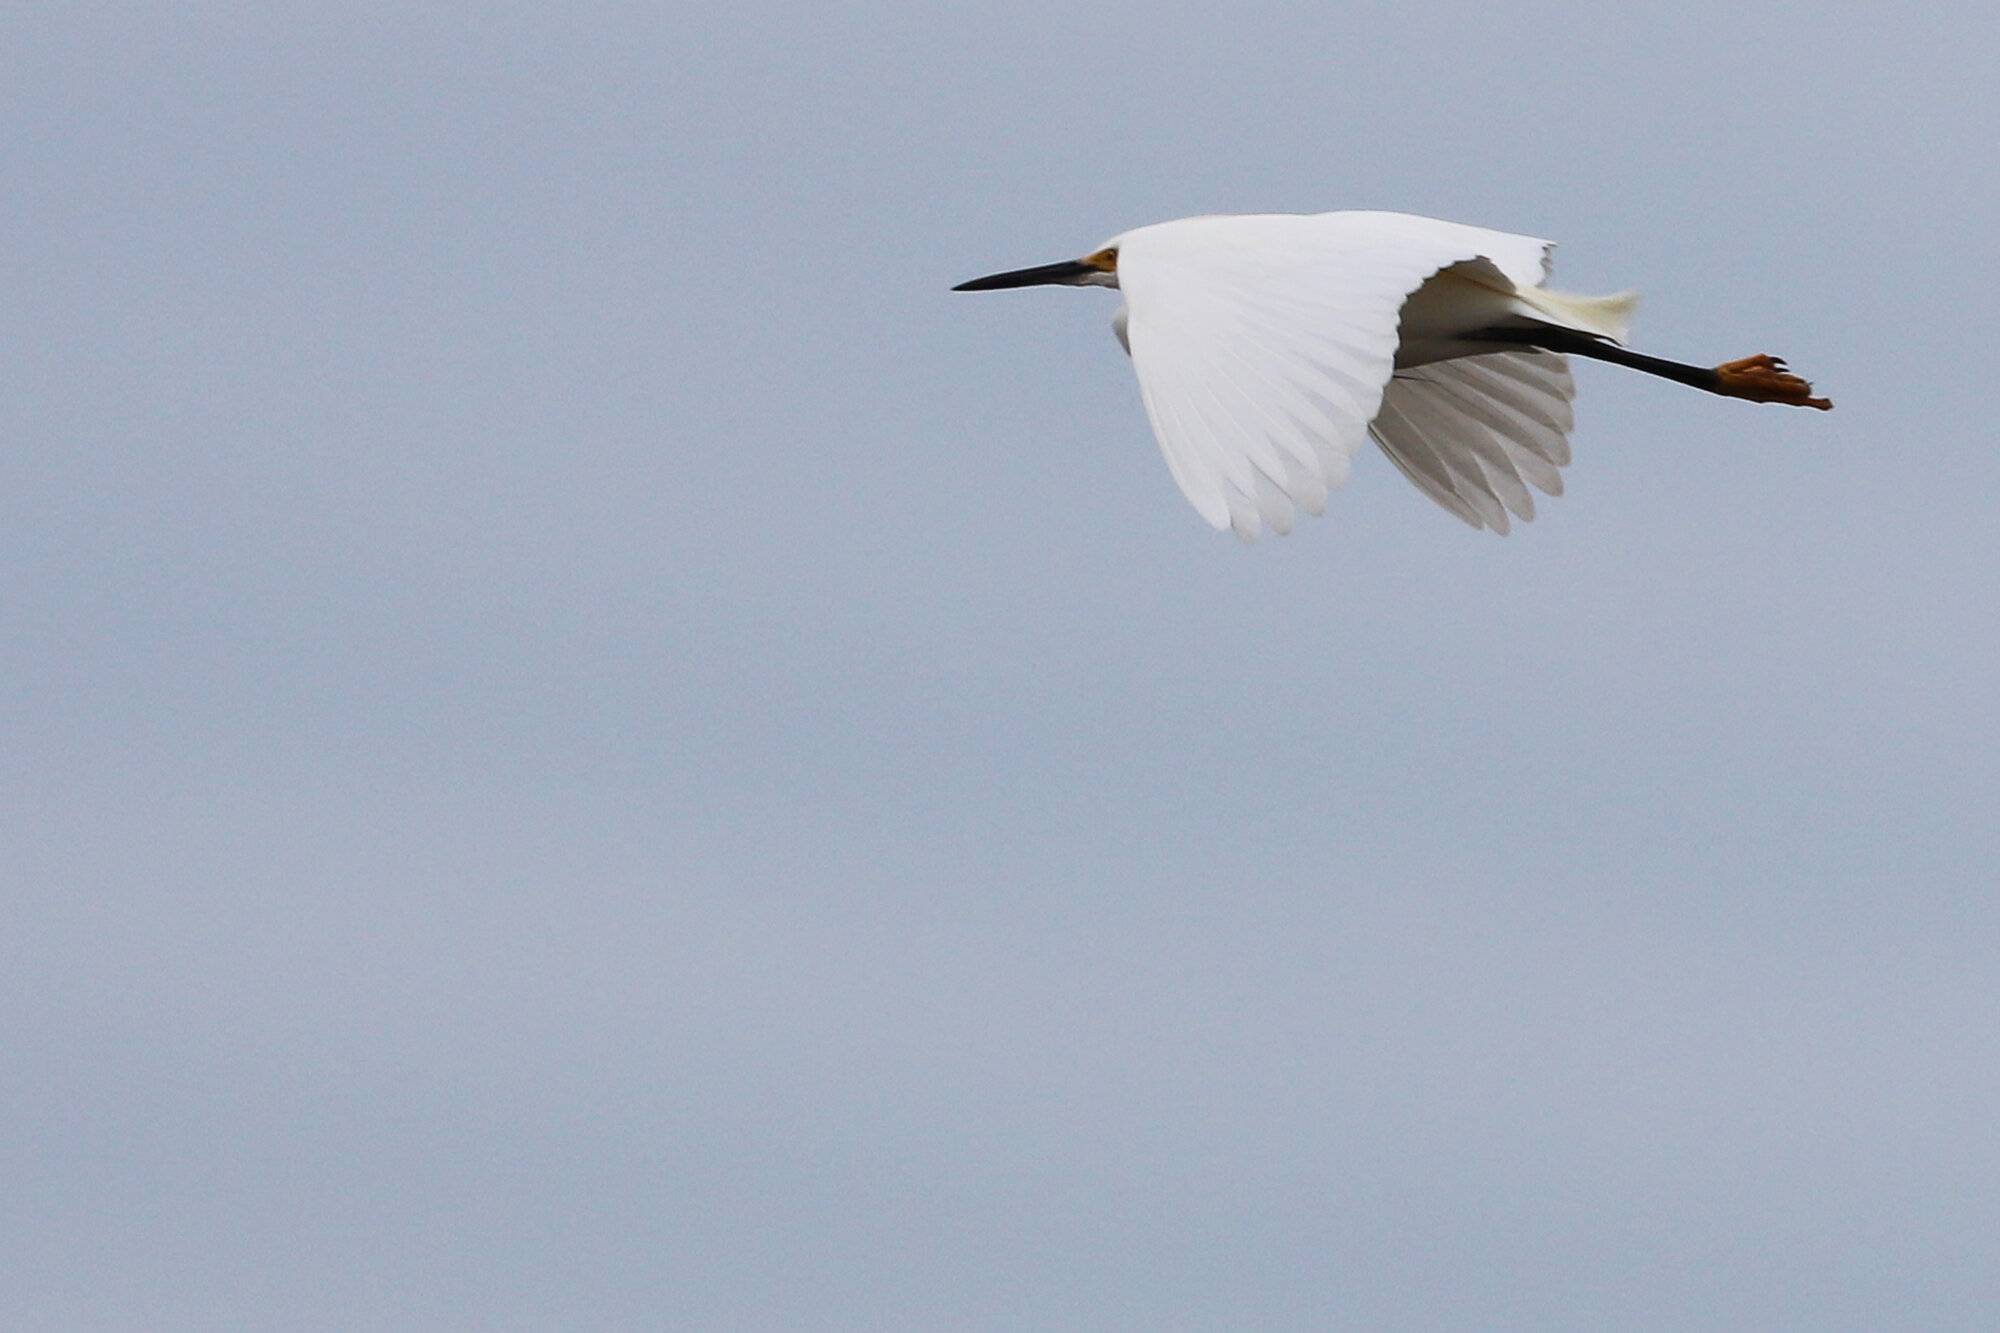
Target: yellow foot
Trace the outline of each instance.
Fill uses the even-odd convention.
[[[1811,383],[1790,373],[1782,359],[1762,354],[1722,364],[1714,369],[1718,382],[1715,392],[1752,401],[1812,407],[1821,410],[1831,410],[1831,400],[1813,397]]]

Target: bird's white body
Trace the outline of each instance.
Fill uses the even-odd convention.
[[[1289,532],[1296,507],[1317,514],[1348,473],[1351,458],[1371,436],[1425,494],[1473,526],[1508,531],[1509,517],[1532,518],[1531,487],[1560,495],[1574,391],[1565,358],[1552,352],[1455,338],[1456,334],[1497,327],[1555,326],[1598,338],[1623,339],[1636,297],[1578,298],[1547,291],[1549,242],[1405,214],[1343,213],[1198,217],[1138,228],[1107,242],[1116,264],[1100,281],[1125,295],[1113,326],[1132,357],[1146,409],[1172,474],[1189,501],[1212,524],[1253,540],[1264,527]]]
[[[987,291],[1047,284],[1114,287],[1126,296],[1113,327],[1132,359],[1148,415],[1175,481],[1206,520],[1252,541],[1265,526],[1288,533],[1298,507],[1317,514],[1347,475],[1353,456],[1370,436],[1425,494],[1469,524],[1502,532],[1534,515],[1532,488],[1560,495],[1575,393],[1564,353],[1610,362],[1725,397],[1826,410],[1834,405],[1778,358],[1765,353],[1708,367],[1675,362],[1622,347],[1637,296],[1581,297],[1548,290],[1550,242],[1394,212],[1341,213],[1196,217],[1127,231],[1083,259],[994,274],[957,285],[957,291]]]

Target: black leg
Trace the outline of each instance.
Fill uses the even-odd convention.
[[[1711,368],[1695,366],[1637,353],[1594,335],[1550,326],[1484,328],[1456,336],[1467,340],[1537,348],[1618,364],[1719,395],[1828,410],[1832,405],[1829,400],[1813,397],[1810,383],[1790,373],[1783,361],[1763,354]]]
[[[1460,336],[1467,339],[1533,347],[1610,362],[1711,392],[1722,392],[1722,378],[1715,369],[1683,364],[1634,352],[1595,336],[1565,329],[1544,326],[1517,328],[1500,327],[1475,330]]]

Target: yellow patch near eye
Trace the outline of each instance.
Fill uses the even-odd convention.
[[[1104,272],[1116,272],[1118,251],[1114,248],[1106,248],[1083,258],[1080,262]]]

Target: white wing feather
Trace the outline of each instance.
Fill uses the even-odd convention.
[[[1529,484],[1553,497],[1563,492],[1560,468],[1568,464],[1574,387],[1565,358],[1552,353],[1522,350],[1432,363],[1395,373],[1370,431],[1385,452],[1428,497],[1475,527],[1489,527],[1504,535],[1509,529],[1509,511],[1524,522],[1535,516]]]
[[[1530,352],[1483,356],[1394,372],[1404,300],[1444,267],[1484,258],[1514,288],[1537,287],[1547,277],[1547,242],[1396,213],[1194,218],[1138,229],[1116,238],[1119,285],[1126,299],[1120,330],[1134,364],[1148,415],[1176,483],[1206,521],[1253,541],[1264,526],[1288,533],[1297,507],[1317,515],[1371,432],[1424,493],[1471,524],[1507,531],[1508,515],[1533,516],[1527,484],[1559,494],[1572,388],[1562,357]]]

